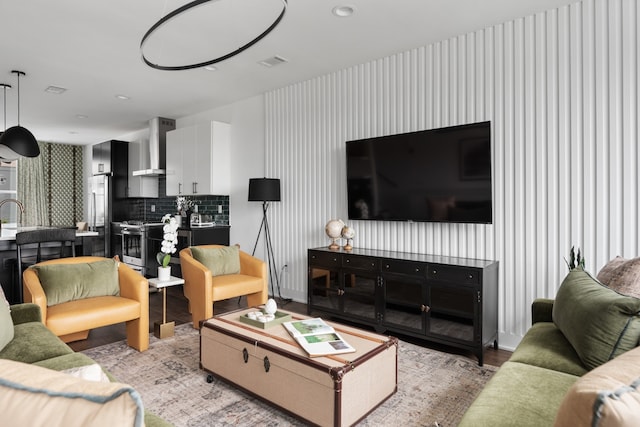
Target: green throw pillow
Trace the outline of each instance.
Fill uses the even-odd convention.
[[[208,268],[211,272],[212,276],[234,274],[238,274],[240,270],[239,248],[236,246],[224,246],[226,247],[213,248],[191,247],[191,251],[194,258]]]
[[[14,337],[14,326],[12,318],[10,312],[10,307],[8,302],[5,297],[2,287],[0,285],[0,352]]]
[[[574,269],[567,275],[559,289],[553,307],[553,322],[562,332],[574,348],[583,363],[588,369],[592,369],[637,346],[640,338],[640,299],[622,295],[603,285],[582,269]]]
[[[75,300],[101,296],[116,296],[120,295],[118,273],[118,262],[112,259],[106,259],[99,261],[88,263],[40,265],[29,267],[35,269],[47,298],[47,307]]]

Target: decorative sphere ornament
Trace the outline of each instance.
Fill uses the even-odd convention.
[[[268,300],[265,305],[264,310],[267,315],[272,315],[276,313],[277,309],[277,305],[275,300],[273,299],[268,299]]]
[[[344,246],[344,250],[349,251],[353,249],[352,245],[353,241],[353,239],[355,236],[355,230],[351,227],[347,225],[345,225],[342,230],[341,235],[342,233],[342,237],[346,239],[346,243]]]
[[[355,236],[355,230],[351,227],[347,225],[345,225],[342,229],[341,234],[343,238],[349,239],[353,239]]]
[[[325,231],[328,237],[332,238],[332,242],[328,249],[336,250],[340,247],[337,243],[336,240],[340,238],[342,234],[342,230],[346,224],[342,220],[338,219],[332,219],[327,223],[325,227]]]

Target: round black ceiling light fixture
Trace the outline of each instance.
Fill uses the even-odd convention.
[[[208,66],[228,59],[244,51],[258,42],[271,32],[280,22],[284,16],[288,6],[288,0],[277,0],[283,5],[278,15],[268,27],[258,35],[234,50],[211,59],[179,65],[160,64],[159,61],[150,59],[149,52],[145,53],[145,47],[148,47],[148,43],[150,38],[160,27],[190,10],[206,3],[215,2],[221,0],[195,0],[176,9],[163,17],[152,26],[144,35],[140,43],[140,48],[142,59],[148,66],[158,70],[173,71],[178,71],[194,69]],[[262,3],[265,0],[255,0]]]
[[[36,157],[40,155],[40,150],[37,142],[33,134],[27,129],[20,125],[20,76],[26,75],[23,71],[13,70],[11,72],[17,76],[18,114],[17,113],[18,124],[5,130],[0,136],[0,158],[7,160],[13,160],[22,157]],[[5,116],[6,114],[6,88],[12,87],[2,83],[5,93]],[[5,117],[5,128],[6,126],[6,115]]]

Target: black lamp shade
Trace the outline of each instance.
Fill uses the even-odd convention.
[[[9,160],[13,160],[21,157],[36,157],[41,153],[37,142],[33,134],[27,129],[18,125],[10,128],[0,135],[0,157]]]
[[[251,178],[249,182],[248,201],[281,201],[280,181],[279,179],[265,178]]]

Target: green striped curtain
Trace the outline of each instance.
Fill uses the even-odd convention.
[[[34,158],[20,158],[18,161],[17,186],[17,199],[23,202],[25,208],[25,212],[23,216],[22,225],[26,226],[41,225],[48,225],[46,211],[46,187],[44,175],[45,169],[45,163],[43,153],[45,149],[45,144],[39,143],[41,155]]]
[[[75,226],[77,221],[81,221],[83,216],[83,146],[51,143],[40,143],[41,155],[36,158],[21,158],[18,162],[18,198],[25,203],[24,225],[67,226]]]

